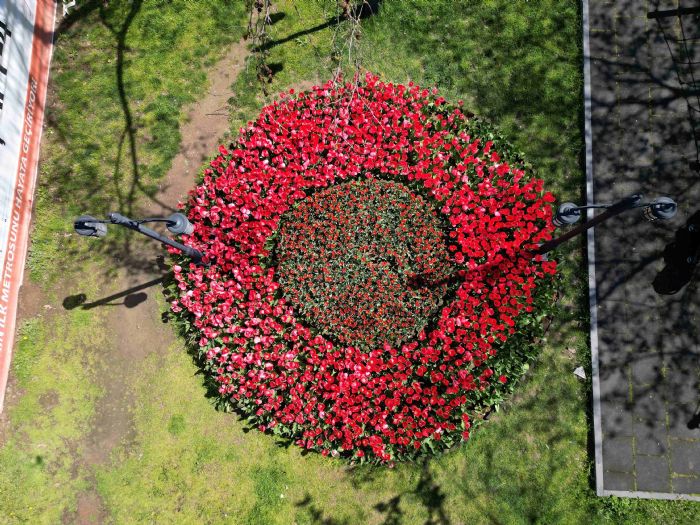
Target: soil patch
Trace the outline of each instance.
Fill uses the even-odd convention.
[[[17,318],[20,319],[29,319],[53,308],[53,307],[46,302],[47,299],[40,286],[32,282],[27,277],[20,287]]]
[[[83,525],[101,524],[107,521],[108,516],[101,499],[98,493],[94,490],[90,490],[79,494],[77,501],[77,509],[74,515],[65,514],[62,520],[64,524],[73,523]]]

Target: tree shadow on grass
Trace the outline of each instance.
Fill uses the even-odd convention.
[[[129,49],[126,42],[127,34],[144,1],[142,0],[132,0],[129,10],[122,24],[118,26],[109,20],[107,13],[107,9],[104,4],[100,8],[100,18],[103,25],[109,29],[115,39],[116,45],[116,68],[117,86],[120,103],[124,116],[124,129],[119,140],[118,154],[114,172],[114,183],[120,209],[130,216],[133,212],[138,190],[164,209],[172,212],[176,211],[171,205],[161,202],[142,184],[137,153],[137,129],[135,125],[126,91],[124,75],[125,61],[125,54]],[[123,192],[120,169],[121,153],[125,139],[127,140],[132,174],[127,191]]]
[[[279,39],[270,41],[259,48],[255,51],[266,51],[294,40],[323,30],[338,25],[343,19],[340,15],[331,17],[325,21],[315,26],[301,30]],[[381,6],[382,0],[366,0],[354,6],[355,14],[359,14],[359,19],[367,19],[377,14]],[[273,13],[270,18],[273,24],[285,17],[285,13]]]
[[[68,12],[68,14],[62,18],[58,26],[55,31],[56,36],[59,37],[66,32],[70,31],[75,25],[87,17],[92,13],[104,6],[104,0],[88,0],[81,2]]]
[[[98,0],[82,3],[63,18],[56,30],[56,35],[63,52],[70,55],[75,52],[66,47],[78,45],[72,34],[69,44],[60,42],[82,24],[95,28],[96,37],[88,36],[87,46],[94,45],[89,38],[96,38],[97,46],[108,45],[113,38],[114,58],[102,57],[113,65],[115,84],[115,111],[119,108],[123,122],[122,130],[114,137],[115,153],[109,170],[110,160],[104,158],[108,144],[86,136],[86,128],[73,129],[68,115],[77,108],[68,107],[66,112],[54,111],[53,104],[47,108],[46,121],[61,147],[68,151],[78,143],[81,150],[73,155],[56,155],[48,161],[53,164],[46,171],[48,187],[55,202],[62,203],[65,210],[74,213],[86,212],[98,216],[115,210],[135,219],[147,213],[144,208],[161,213],[176,212],[176,203],[165,202],[157,197],[152,172],[160,172],[144,164],[140,156],[154,138],[141,130],[143,117],[139,111],[134,112],[130,98],[129,54],[140,52],[130,47],[130,37],[133,33],[135,20],[142,15],[143,0],[123,3]],[[110,255],[110,263],[104,266],[104,274],[111,277],[118,268],[128,268],[140,274],[156,274],[158,269],[154,256],[164,252],[149,240],[115,229],[109,236],[91,244],[91,252]],[[77,260],[85,259],[88,240],[80,239],[79,244],[69,241],[64,248],[69,257]],[[147,132],[169,136],[171,121],[162,129],[155,124]],[[98,74],[108,74],[112,66],[102,66]],[[106,124],[119,119],[115,114]],[[158,112],[156,118],[159,123],[163,118]],[[56,99],[56,106],[60,108],[61,100]],[[92,64],[83,64],[83,68],[90,68]],[[99,30],[101,25],[108,33]]]
[[[323,510],[315,505],[311,496],[307,493],[304,498],[304,499],[296,503],[295,506],[306,514],[310,524],[313,525],[349,525],[349,520],[338,520],[331,517],[325,516]]]
[[[428,516],[422,525],[450,525],[452,521],[448,519],[445,507],[446,496],[435,480],[430,469],[428,459],[420,463],[420,477],[415,487],[374,505],[373,509],[383,517],[381,525],[399,525],[403,523],[405,514],[401,507],[402,500],[407,498],[417,500],[424,508]],[[303,500],[295,504],[299,509],[304,509],[313,524],[322,525],[338,525],[350,523],[346,520],[337,520],[331,517],[325,516],[323,510],[314,503],[312,497],[307,493]],[[384,471],[384,467],[376,467],[364,466],[356,468],[361,472],[373,471],[372,477]],[[351,469],[352,479],[356,479],[358,471]],[[353,486],[358,489],[359,485],[353,480]],[[367,481],[367,476],[363,479]]]

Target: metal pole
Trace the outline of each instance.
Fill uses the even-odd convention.
[[[619,201],[608,208],[602,213],[590,220],[574,228],[565,234],[559,237],[543,243],[538,249],[532,253],[542,255],[551,251],[563,243],[589,229],[627,210],[638,207],[643,195],[635,194]]]
[[[604,212],[590,220],[574,228],[565,234],[559,237],[546,242],[533,251],[531,255],[542,255],[551,251],[563,243],[593,227],[605,221],[630,209],[640,207],[640,203],[642,199],[642,194],[635,194],[622,199],[606,208]],[[465,270],[458,270],[444,278],[433,281],[426,281],[424,276],[420,275],[412,276],[409,280],[409,286],[413,287],[426,286],[436,286],[456,281],[460,279],[461,275]],[[594,206],[576,207],[577,212],[581,209],[599,207],[595,204]]]
[[[172,247],[180,250],[188,256],[193,259],[196,264],[200,264],[204,255],[200,251],[180,243],[162,235],[136,221],[115,212],[108,215],[111,223],[123,226],[138,232]]]

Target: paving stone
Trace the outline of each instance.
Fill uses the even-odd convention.
[[[621,147],[623,152],[622,157],[626,162],[628,167],[639,168],[644,168],[653,166],[657,152],[650,140],[649,135],[645,132],[639,133],[630,133],[624,137]]]
[[[673,492],[676,493],[683,494],[700,495],[700,477],[678,477],[672,479]],[[606,483],[607,481],[607,474],[606,476]]]
[[[625,59],[630,60],[633,64],[644,65],[645,61],[649,59],[648,43],[650,30],[642,26],[636,26],[632,31],[626,31],[624,26],[630,21],[621,17],[616,20],[614,34],[615,32],[615,42],[617,55]]]
[[[692,132],[690,128],[690,122],[686,121],[684,125],[679,127],[674,133],[668,135],[669,141],[665,148],[665,153],[671,155],[688,159],[695,159],[697,156],[697,148],[692,137]],[[685,127],[685,131],[681,129]]]
[[[637,169],[638,181],[642,186],[644,188],[658,188],[660,183],[664,182],[664,175],[654,166]],[[654,147],[659,147],[659,145],[663,144],[663,139],[659,136],[658,132],[650,132],[650,138]],[[662,257],[661,252],[657,256]]]
[[[619,31],[623,31],[627,28],[631,28],[633,29],[646,26],[647,6],[647,2],[643,1],[639,2],[618,2],[617,1],[616,24]]]
[[[590,57],[597,58],[604,60],[612,60],[615,55],[615,33],[611,30],[609,31],[598,31],[594,34],[589,36]]]
[[[600,9],[590,9],[589,14],[590,19],[589,24],[591,30],[612,30],[613,28],[615,13],[614,9],[608,7]]]
[[[659,384],[663,381],[662,371],[664,364],[663,360],[659,354],[654,355],[645,356],[635,360],[631,365],[632,375],[632,380],[635,385],[654,385]]]
[[[597,93],[605,91],[616,92],[616,74],[622,66],[609,60],[604,60],[595,58],[591,58],[590,62],[591,74],[591,83],[592,93]]]
[[[615,401],[601,401],[602,429],[605,436],[609,438],[622,437],[630,437],[634,436],[634,421],[631,409],[626,403],[622,403]]]
[[[700,407],[696,404],[690,404],[670,403],[668,409],[668,427],[670,437],[682,439],[695,439],[700,440]],[[698,452],[700,455],[700,448]]]
[[[653,336],[655,334],[635,333],[629,330],[625,332],[620,331],[616,336],[605,333],[600,336],[605,340],[608,341],[612,348],[616,348],[615,352],[618,353],[623,351],[626,352],[626,363],[631,362],[633,355],[638,355],[655,351],[657,347],[657,342]],[[640,316],[638,323],[644,323],[647,318]],[[630,306],[638,306],[631,303]],[[611,330],[616,327],[610,327]]]
[[[668,436],[665,425],[663,421],[645,422],[636,421],[634,426],[635,442],[635,450],[637,454],[648,455],[665,455],[668,451]]]
[[[679,82],[683,89],[687,89],[689,91],[693,91],[693,76],[697,77],[700,70],[697,63],[693,62],[688,62],[686,58],[682,58],[686,55],[684,51],[681,58],[674,57],[676,61],[675,66],[676,72]]]
[[[618,393],[622,392],[627,400],[629,390],[627,370],[620,366],[614,367],[610,367],[603,367],[600,371],[599,375],[601,396],[604,396],[609,393]]]
[[[608,202],[611,196],[604,194],[605,188],[613,185],[619,173],[625,171],[626,165],[620,157],[614,152],[609,143],[605,148],[605,133],[601,134],[597,126],[594,126],[593,135],[593,144],[595,161],[593,166],[593,170],[595,181],[594,193],[596,202]]]
[[[634,393],[633,402],[633,412],[636,419],[656,424],[665,422],[666,403],[662,395],[657,390],[644,387],[635,383],[633,386]]]
[[[637,329],[637,333],[640,341],[643,340],[652,346],[651,350],[656,354],[659,350],[659,336],[651,329],[658,324],[661,319],[661,314],[658,310],[655,303],[651,305],[643,303],[643,300],[637,300],[630,298],[627,303],[626,307],[631,324]]]
[[[681,404],[696,405],[700,400],[700,391],[698,388],[698,377],[697,358],[690,359],[675,355],[672,355],[665,369],[668,377],[665,388],[666,396],[675,404]],[[663,342],[668,349],[672,348],[668,341]],[[668,336],[670,340],[677,339],[682,339],[679,337]]]
[[[613,264],[603,264],[601,270],[606,281],[606,286],[598,289],[598,316],[604,318],[600,321],[604,326],[614,327],[618,327],[620,331],[620,337],[623,338],[622,332],[627,330],[629,319],[627,293],[625,282],[625,277],[627,274],[622,266],[617,266]],[[626,334],[624,338],[627,339]]]
[[[619,101],[617,108],[617,114],[619,129],[618,144],[625,146],[624,138],[628,137],[635,137],[639,134],[649,130],[649,118],[650,112],[648,104],[648,95],[643,96],[635,94],[640,86],[621,86],[619,91],[621,97],[624,97],[625,102]],[[637,102],[633,102],[636,98]]]
[[[652,93],[648,82],[640,82],[631,84],[618,84],[617,103],[620,107],[627,106],[632,106],[638,114],[643,112],[649,114],[650,110],[649,104],[651,100]]]
[[[672,126],[664,133],[665,145],[668,146],[678,147],[693,143],[693,133],[694,125],[688,113],[687,99],[683,97],[676,97],[677,104],[676,108],[677,114]]]
[[[608,490],[629,491],[635,491],[635,480],[632,473],[626,473],[606,471],[604,475],[604,489]]]
[[[603,465],[606,470],[621,472],[633,472],[633,451],[632,438],[620,437],[616,438],[608,438],[603,440]]]
[[[607,490],[633,490],[657,492],[700,493],[696,461],[700,460],[700,439],[692,441],[700,429],[688,427],[700,411],[700,282],[692,280],[675,295],[659,295],[652,284],[668,266],[662,255],[688,217],[700,209],[700,178],[688,165],[698,154],[693,137],[700,132],[690,123],[688,105],[678,81],[672,58],[680,56],[678,46],[672,43],[670,51],[661,28],[672,36],[677,20],[647,21],[646,10],[675,8],[675,0],[655,0],[624,3],[591,0],[591,69],[594,196],[598,202],[610,202],[639,191],[650,197],[667,194],[680,201],[678,217],[672,222],[648,224],[632,212],[615,217],[615,225],[596,228],[596,262],[600,403],[602,417],[604,485]],[[700,34],[700,24],[693,18],[687,30]],[[677,474],[671,483],[671,461]],[[700,45],[692,52],[700,55]]]
[[[677,474],[685,474],[700,475],[700,442],[675,440],[671,440],[671,467],[673,472]]]
[[[618,101],[618,96],[615,89],[601,89],[592,94],[592,110],[595,111],[600,109],[607,110],[604,112],[596,113],[593,119],[598,124],[607,120],[611,116],[610,111],[614,109]],[[606,87],[615,87],[615,81],[613,77],[612,84],[607,85]]]
[[[609,324],[611,326],[624,326],[627,322],[627,314],[626,310],[627,298],[626,290],[624,285],[628,273],[625,265],[616,263],[608,260],[601,263],[597,268],[601,274],[601,286],[597,289],[598,295],[599,316],[600,322]],[[609,244],[601,242],[596,245],[601,249],[597,252],[602,257],[607,254],[608,250],[612,248]]]
[[[674,9],[678,7],[678,0],[649,0],[647,7],[647,12],[660,11],[670,10]],[[659,20],[665,21],[674,20],[675,18],[663,18]]]
[[[637,100],[641,103],[646,103],[649,97],[649,93],[651,86],[657,83],[652,76],[653,65],[664,60],[656,58],[655,59],[647,58],[645,63],[640,63],[638,57],[632,57],[630,59],[616,63],[615,76],[617,83],[619,101]]]
[[[668,467],[668,459],[664,456],[653,456],[637,455],[635,459],[635,469],[637,484],[637,490],[649,492],[671,492],[671,484]]]
[[[676,56],[678,49],[678,45],[664,37],[664,33],[656,23],[649,26],[647,45],[647,49],[649,56],[653,57],[666,58],[672,53]]]
[[[601,405],[608,405],[612,407],[622,407],[634,417],[631,404],[629,398],[629,388],[627,383],[623,383],[617,388],[607,390],[601,393],[601,400],[600,398]],[[604,412],[602,417],[605,417]]]
[[[651,109],[651,113],[654,118],[655,125],[662,123],[664,119],[659,117],[665,117],[666,122],[675,123],[676,119],[681,120],[687,118],[687,101],[682,92],[677,89],[672,89],[666,86],[652,85],[649,90]]]
[[[604,120],[601,120],[592,127],[593,135],[599,138],[593,139],[593,154],[598,159],[594,167],[600,173],[606,173],[610,175],[619,173],[625,166],[619,155],[617,148],[620,142],[620,136],[615,134],[619,126],[616,114],[616,106],[605,108],[607,115]],[[601,198],[599,194],[600,186],[596,185],[596,201],[600,202]],[[606,184],[614,181],[608,175],[603,182]]]

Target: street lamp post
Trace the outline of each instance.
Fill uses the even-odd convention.
[[[107,234],[107,224],[119,225],[138,232],[162,243],[180,250],[186,255],[192,259],[195,264],[202,265],[203,254],[199,251],[162,235],[143,225],[146,223],[163,222],[171,233],[176,235],[191,234],[194,228],[185,215],[180,213],[175,213],[166,218],[149,218],[138,220],[131,219],[115,212],[110,213],[107,220],[100,220],[88,215],[83,215],[74,220],[74,229],[80,236],[102,237]]]
[[[574,224],[580,220],[583,210],[590,209],[604,209],[605,211],[558,237],[542,244],[531,253],[535,255],[543,255],[553,250],[563,243],[606,221],[611,218],[631,209],[641,208],[643,217],[650,222],[671,219],[677,213],[677,204],[670,197],[659,197],[650,202],[643,202],[642,194],[633,194],[611,204],[595,204],[584,206],[579,206],[570,202],[563,203],[559,208],[552,222],[558,227]],[[460,269],[441,279],[430,281],[427,275],[412,275],[408,282],[412,287],[423,286],[434,286],[459,281],[463,276],[466,270]]]
[[[585,206],[578,206],[570,202],[563,203],[559,208],[553,221],[554,225],[559,227],[576,223],[580,220],[582,211],[588,209],[604,209],[604,212],[555,239],[545,242],[534,253],[542,255],[551,251],[561,244],[599,224],[626,211],[637,208],[642,208],[644,218],[651,222],[671,219],[677,213],[677,204],[668,197],[659,197],[650,202],[642,202],[643,196],[639,194],[634,194],[611,204],[596,204]]]

